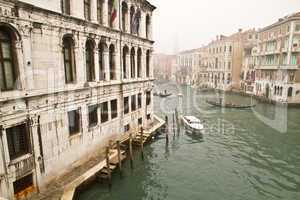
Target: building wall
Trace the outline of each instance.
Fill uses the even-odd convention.
[[[299,72],[300,57],[299,48],[300,18],[298,13],[293,15],[282,18],[277,22],[263,29],[259,32],[258,53],[257,57],[258,61],[256,68],[259,78],[256,82],[257,89],[256,94],[265,98],[275,101],[290,103],[299,103],[300,96],[298,76]]]
[[[14,2],[1,0],[0,5],[2,12],[0,12],[0,30],[9,29],[14,35],[16,39],[13,43],[18,72],[16,85],[17,89],[6,91],[0,91],[0,129],[0,186],[1,198],[13,199],[16,194],[13,187],[13,183],[29,174],[33,174],[33,187],[29,188],[27,192],[43,190],[50,181],[86,160],[110,140],[121,136],[124,132],[124,126],[130,123],[130,130],[138,129],[138,119],[142,118],[144,127],[149,128],[153,121],[153,102],[146,106],[146,94],[150,92],[152,98],[153,78],[152,56],[153,46],[151,27],[149,27],[147,36],[144,22],[147,14],[152,17],[152,11],[156,8],[145,1],[138,2],[132,1],[127,1],[129,6],[141,7],[141,24],[138,34],[130,34],[128,26],[125,31],[120,31],[120,9],[118,9],[117,19],[111,28],[107,26],[107,22],[100,24],[95,21],[95,0],[92,1],[91,16],[91,22],[83,19],[83,1],[71,1],[71,15],[61,14],[60,0],[42,1],[34,1]],[[8,135],[8,129],[24,123],[29,134],[30,151],[14,159],[10,158]],[[71,84],[66,84],[63,52],[63,38],[67,35],[71,35],[74,42],[74,49],[76,73],[76,81]],[[106,74],[105,80],[100,80],[99,63],[99,44],[105,44],[108,49],[113,44],[116,51],[110,55],[114,58],[116,73],[116,80],[111,80],[109,76],[110,70],[109,53],[107,48],[103,53],[104,70]],[[135,77],[124,78],[123,69],[123,50],[125,46],[135,50]],[[89,39],[93,42],[95,81],[87,82],[86,61],[86,43]],[[80,130],[78,134],[70,135],[69,128],[68,112],[79,109],[80,117]],[[131,98],[129,98],[130,112],[124,115],[124,97],[135,95],[142,93],[142,107],[131,111]],[[97,125],[92,128],[89,127],[88,110],[89,105],[97,105]],[[104,102],[108,102],[108,122],[100,123],[101,113],[99,105]],[[115,119],[111,119],[112,110],[110,101],[117,99],[118,114]],[[141,77],[137,76],[138,61],[137,56],[138,49],[142,51],[141,62]],[[130,74],[130,65],[133,61],[126,56],[127,69],[126,73]],[[146,65],[149,65],[149,77],[146,72]],[[105,18],[109,19],[106,12]],[[120,0],[117,5],[121,5]]]

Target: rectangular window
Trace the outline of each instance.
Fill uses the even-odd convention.
[[[141,109],[142,107],[142,95],[140,92],[138,95],[138,109]]]
[[[146,104],[148,107],[151,103],[151,92],[147,92],[146,95]]]
[[[300,30],[300,24],[296,24],[295,29],[296,32],[299,32]]]
[[[31,187],[33,187],[33,176],[34,175],[30,174],[26,176],[18,180],[17,180],[13,183],[14,193],[15,194],[17,194]]]
[[[297,65],[297,54],[292,54],[291,59],[291,65]]]
[[[24,155],[30,152],[30,139],[28,131],[26,124],[22,124],[11,128],[8,128],[6,131],[8,146],[10,159],[12,160]]]
[[[139,118],[138,121],[138,125],[142,125],[143,121],[142,123],[142,118]]]
[[[97,109],[98,111],[98,106],[96,105],[91,105],[93,106],[89,106],[88,109],[89,125],[89,127],[93,127],[97,125],[98,123],[98,114]]]
[[[124,126],[124,133],[126,133],[130,131],[130,125],[128,124]]]
[[[80,120],[80,109],[76,110],[70,111],[68,113],[69,131],[69,134],[70,136],[75,135],[79,133],[80,133],[80,125],[81,127]]]
[[[132,95],[134,96],[131,96],[131,110],[132,112],[136,110],[136,95]]]
[[[151,114],[148,114],[147,116],[147,120],[151,120]]]
[[[118,117],[118,109],[117,100],[112,100],[111,103],[111,118],[113,119]]]
[[[125,97],[124,100],[124,114],[128,114],[129,112],[129,97]]]
[[[100,104],[101,112],[101,123],[104,123],[108,121],[109,120],[108,109],[108,102],[105,102]]]
[[[84,14],[85,20],[86,20],[90,21],[91,19],[91,6],[90,2],[91,4],[90,0],[84,0]]]

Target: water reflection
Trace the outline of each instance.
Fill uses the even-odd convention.
[[[136,160],[134,162],[135,169],[131,173],[129,164],[125,162],[125,178],[120,180],[118,174],[113,176],[113,186],[112,193],[107,192],[107,187],[102,188],[98,184],[82,194],[80,198],[85,200],[124,199],[136,200],[145,199],[153,199],[180,200],[185,199],[196,200],[201,199],[244,200],[295,200],[300,198],[300,112],[296,109],[287,109],[283,107],[276,108],[270,105],[257,102],[257,106],[252,110],[217,109],[210,106],[205,102],[206,98],[218,95],[214,93],[200,93],[188,87],[179,87],[167,84],[159,87],[175,94],[167,99],[155,98],[155,110],[162,118],[166,115],[171,119],[175,108],[179,109],[182,114],[194,115],[205,121],[205,132],[202,139],[199,135],[188,135],[182,128],[179,133],[170,128],[169,144],[166,145],[165,135],[161,135],[155,143],[145,147],[145,162],[141,161],[139,154],[135,155]],[[284,134],[280,131],[267,125],[260,116],[267,118],[277,124],[283,123],[284,117],[278,119],[278,114],[282,113],[288,119],[287,128]],[[237,102],[251,102],[251,99],[231,94],[224,97]],[[182,99],[177,96],[178,91],[185,95]],[[198,98],[188,98],[194,94],[198,94]],[[173,127],[171,121],[169,126]]]

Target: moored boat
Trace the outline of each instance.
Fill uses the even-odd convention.
[[[201,120],[197,118],[194,116],[182,116],[181,118],[185,128],[187,132],[191,133],[202,134],[204,129],[204,125],[202,124]]]
[[[160,97],[164,98],[172,95],[172,93],[169,93],[165,90],[164,92],[160,92],[159,95]]]
[[[227,108],[243,109],[251,108],[256,106],[255,104],[247,105],[239,105],[231,103],[225,103],[221,102],[223,101],[219,102],[214,101],[206,100],[207,103],[214,106],[218,107]]]

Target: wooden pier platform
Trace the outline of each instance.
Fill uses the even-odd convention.
[[[33,200],[72,200],[74,196],[76,189],[81,185],[95,176],[102,179],[108,179],[109,170],[106,169],[107,165],[105,157],[105,152],[103,151],[97,153],[86,162],[74,168],[70,171],[55,180],[48,185],[46,189],[38,193],[29,198]],[[158,130],[165,124],[165,121],[156,116],[154,122],[150,129],[144,130],[143,135],[143,143],[146,142],[156,135]],[[116,144],[110,145],[109,156],[109,164],[110,172],[117,168],[119,163],[118,152]],[[123,134],[118,140],[121,146],[120,157],[121,162],[126,159],[126,152],[122,148],[129,140],[129,134]],[[133,136],[133,145],[137,141],[141,142],[141,135],[137,130]]]

